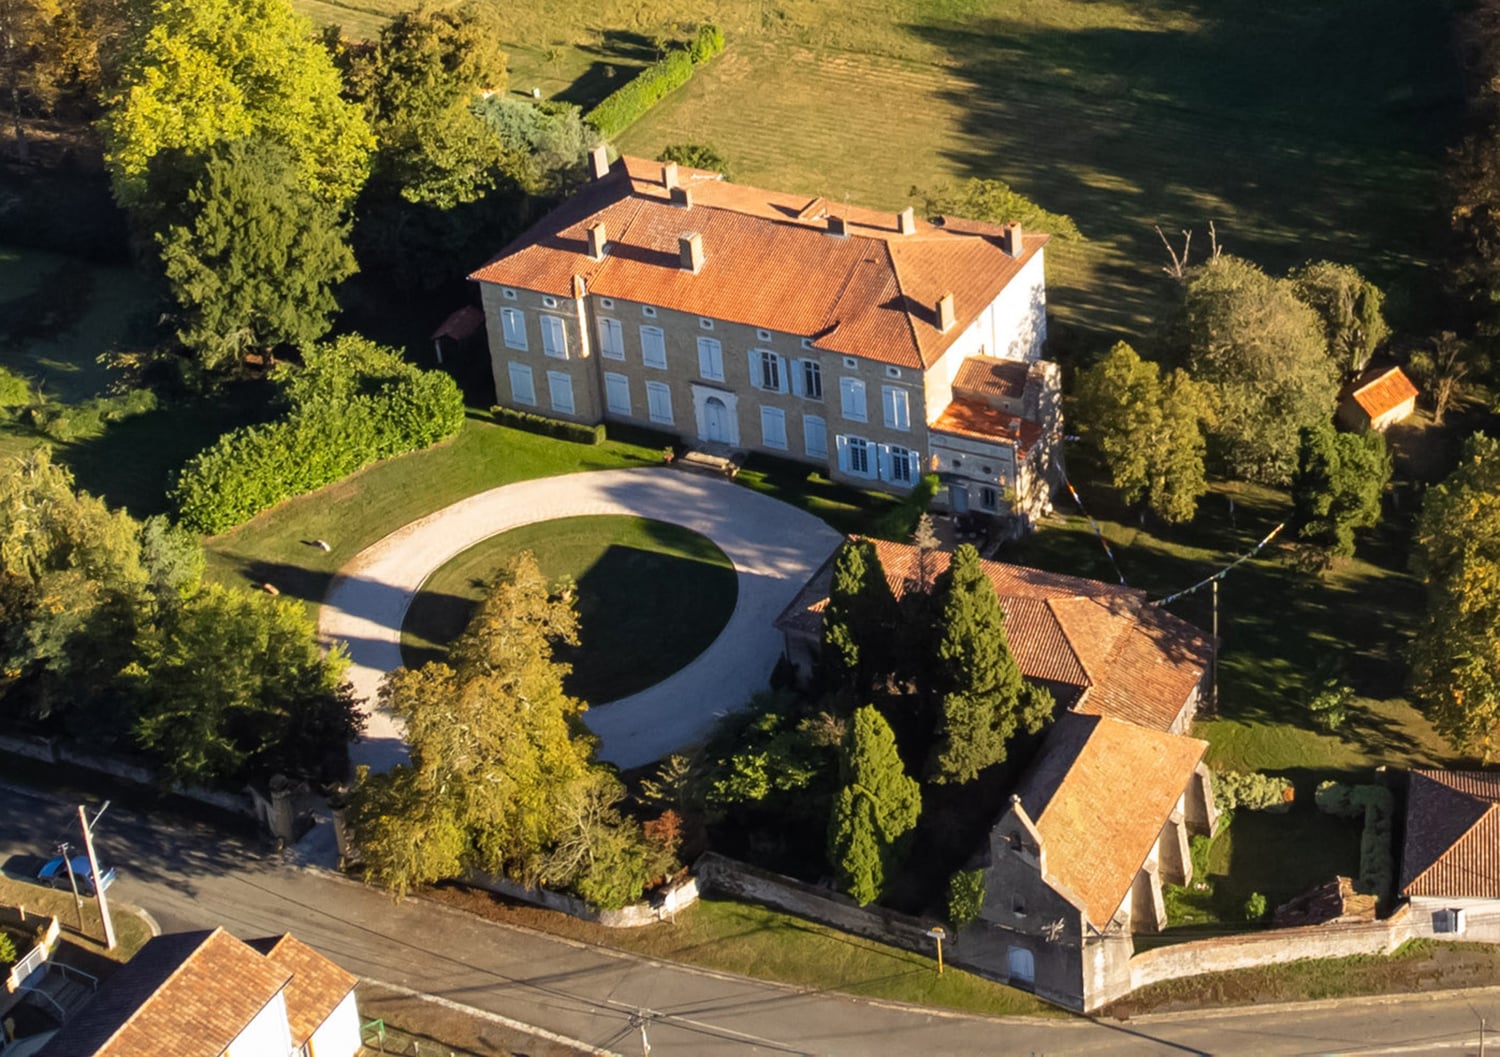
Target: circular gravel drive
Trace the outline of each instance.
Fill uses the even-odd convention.
[[[526,524],[585,515],[630,515],[678,524],[709,537],[733,563],[738,577],[738,596],[732,616],[716,640],[687,666],[653,687],[586,712],[585,722],[601,739],[600,757],[625,768],[642,765],[703,739],[721,713],[745,704],[751,694],[764,687],[782,649],[782,639],[771,623],[842,540],[838,533],[812,514],[727,481],[665,468],[586,472],[515,483],[474,495],[399,529],[355,556],[334,579],[319,611],[319,631],[325,642],[345,641],[352,663],[348,676],[368,718],[364,739],[352,749],[353,761],[381,772],[407,759],[400,724],[375,702],[382,677],[402,664],[400,640],[405,613],[427,578],[451,559],[486,538]]]

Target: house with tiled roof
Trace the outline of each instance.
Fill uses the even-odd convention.
[[[1061,707],[1087,714],[1108,716],[1163,732],[1183,733],[1192,721],[1201,698],[1212,655],[1211,639],[1194,626],[1146,602],[1143,590],[993,561],[980,563],[994,586],[1005,614],[1007,640],[1023,676],[1047,687]],[[783,633],[787,655],[805,675],[812,670],[821,639],[822,622],[832,580],[834,557],[829,558],[774,623]],[[923,575],[933,580],[947,569],[951,555],[938,549],[923,554],[915,546],[887,541],[873,541],[884,572],[897,599],[920,587]],[[926,573],[919,572],[919,561],[926,561]]]
[[[946,483],[938,499],[960,512],[970,509],[1029,518],[1043,510],[1059,475],[1059,377],[1056,365],[1040,359],[1046,335],[1044,235],[957,218],[918,219],[912,209],[892,213],[730,183],[717,173],[626,157],[610,165],[601,149],[591,157],[592,181],[470,277],[480,285],[498,401],[507,407],[582,423],[625,422],[668,432],[690,447],[770,454],[810,464],[847,484],[903,493],[932,471]]]
[[[1405,832],[1400,867],[1399,892],[1409,900],[1415,920],[1432,923],[1436,932],[1460,932],[1465,916],[1472,914],[1500,918],[1500,772],[1412,770],[1408,780]]]
[[[153,938],[100,988],[91,1001],[41,1048],[41,1057],[351,1057],[361,1051],[360,1028],[354,993],[357,978],[288,935],[245,943],[221,929],[170,934]]]
[[[1351,431],[1373,430],[1382,432],[1390,426],[1404,420],[1414,412],[1418,389],[1398,366],[1368,370],[1346,386],[1340,396],[1337,414],[1338,424]]]

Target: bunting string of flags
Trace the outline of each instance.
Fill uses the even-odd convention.
[[[1103,534],[1100,526],[1088,513],[1079,495],[1069,479],[1064,478],[1064,483],[1083,517],[1087,519],[1095,532],[1097,538],[1115,570],[1119,583],[1123,586],[1128,586],[1109,544]]]
[[[1227,574],[1240,565],[1254,557],[1272,541],[1285,528],[1285,521],[1278,524],[1250,550],[1214,574],[1183,590],[1160,599],[1147,602],[1147,606],[1160,607],[1192,594],[1214,582],[1224,579]]]

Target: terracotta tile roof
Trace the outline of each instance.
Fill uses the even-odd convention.
[[[954,379],[952,387],[956,394],[981,399],[1020,400],[1024,393],[1029,371],[1029,364],[990,356],[965,358]]]
[[[1048,877],[1081,901],[1089,922],[1103,930],[1123,902],[1208,746],[1204,741],[1147,729],[1107,717],[1064,713],[1048,734],[1041,753],[1019,788],[1021,803],[1040,835]]]
[[[469,304],[454,311],[431,336],[430,341],[446,338],[456,341],[463,341],[484,327],[484,310]]]
[[[292,978],[286,989],[285,1000],[294,1049],[304,1044],[358,984],[358,978],[305,944],[288,935],[252,941],[250,945],[263,953],[267,961],[292,973]]]
[[[589,292],[814,338],[817,348],[912,368],[929,367],[1045,244],[1048,236],[1025,234],[1022,257],[1013,259],[1000,248],[1001,228],[972,221],[917,222],[913,234],[900,235],[894,214],[727,183],[714,173],[679,167],[679,183],[691,191],[690,206],[673,205],[662,181],[660,163],[623,157],[603,179],[595,180],[469,277],[476,279],[572,298],[574,275],[583,277]],[[691,232],[703,236],[704,264],[696,274],[680,268],[678,238]],[[600,261],[587,256],[587,231],[596,221],[604,223],[608,251]],[[957,324],[944,333],[937,327],[936,302],[949,292],[954,296]],[[829,213],[846,220],[846,238],[827,234]]]
[[[41,1053],[58,1057],[218,1057],[265,1006],[283,989],[291,978],[291,971],[272,963],[220,928],[209,932],[182,933],[154,938],[104,984],[87,1006],[56,1035]]]
[[[1042,427],[1037,423],[1023,419],[974,400],[955,397],[929,427],[930,431],[948,433],[981,440],[1010,442],[1016,446],[1018,456],[1024,456],[1042,435]]]
[[[1194,626],[1155,607],[1144,607],[1144,591],[988,560],[982,566],[994,585],[1006,615],[1006,638],[1023,676],[1050,684],[1065,706],[1076,704],[1080,712],[1112,716],[1164,731],[1172,726],[1206,670],[1213,650],[1211,640]],[[831,557],[776,620],[777,629],[818,637],[832,579]],[[918,584],[916,546],[874,540],[884,573],[898,599]],[[947,551],[930,552],[932,578],[946,570],[952,557]]]
[[[1401,369],[1394,366],[1384,370],[1378,369],[1367,372],[1355,381],[1351,387],[1350,396],[1372,420],[1376,419],[1417,396],[1419,391]]]
[[[1402,858],[1401,890],[1404,895],[1458,898],[1500,898],[1500,773],[1413,770],[1408,788],[1406,832]]]

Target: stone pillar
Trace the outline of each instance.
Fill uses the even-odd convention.
[[[1139,871],[1132,887],[1132,914],[1131,931],[1139,933],[1157,933],[1166,927],[1166,915],[1159,874],[1159,866],[1154,857]]]
[[[1196,768],[1186,791],[1186,822],[1190,833],[1212,836],[1217,830],[1220,813],[1215,804],[1211,773],[1205,764],[1200,763]]]
[[[292,845],[296,842],[294,796],[295,784],[284,776],[275,774],[269,782],[271,802],[267,822],[272,834],[287,845]]]
[[[1158,843],[1158,855],[1161,879],[1165,882],[1184,886],[1190,883],[1193,877],[1188,835],[1183,811],[1174,811],[1163,828]]]

